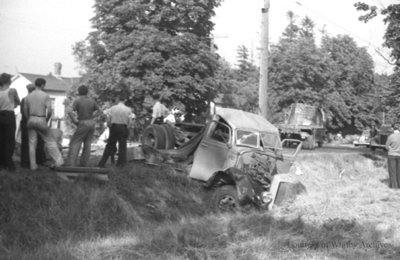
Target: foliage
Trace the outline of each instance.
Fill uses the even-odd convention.
[[[238,63],[236,68],[231,68],[227,62],[221,61],[220,71],[218,71],[217,80],[220,84],[220,88],[223,105],[251,112],[257,112],[258,106],[258,96],[259,68],[253,64],[249,56],[249,52],[246,46],[238,46],[237,53],[237,59]]]
[[[96,0],[94,7],[95,15],[92,20],[94,30],[85,41],[77,43],[74,47],[74,53],[85,71],[84,79],[94,90],[100,100],[107,101],[116,96],[127,98],[129,105],[133,106],[138,117],[148,115],[152,100],[148,97],[155,93],[159,92],[168,106],[176,103],[184,105],[188,114],[194,113],[198,114],[206,109],[207,103],[215,97],[217,90],[217,83],[214,78],[215,72],[218,67],[217,56],[209,50],[210,34],[214,24],[209,20],[214,14],[213,9],[220,4],[220,0],[204,0],[200,1],[188,0],[136,0],[132,1],[110,0]]]
[[[367,4],[362,2],[359,2],[354,5],[358,11],[368,12],[367,13],[359,17],[359,20],[367,22],[380,14],[384,16],[384,21],[387,27],[384,36],[384,46],[389,48],[391,50],[390,55],[394,62],[390,64],[395,65],[394,72],[391,76],[386,76],[384,85],[380,84],[380,91],[382,92],[380,100],[381,105],[380,109],[382,113],[387,112],[387,122],[392,123],[398,123],[398,117],[400,113],[400,105],[398,101],[400,97],[400,4],[392,4],[380,9],[376,6]]]
[[[327,115],[327,128],[332,129],[346,129],[350,132],[361,130],[374,116],[369,113],[371,107],[369,94],[373,86],[373,60],[364,48],[360,48],[350,36],[340,35],[335,37],[323,36],[320,47],[315,43],[314,22],[306,17],[298,24],[294,18],[293,13],[288,12],[289,23],[277,45],[271,47],[269,73],[271,92],[270,106],[274,113],[273,121],[281,121],[286,110],[293,102],[301,102],[323,107]]]
[[[338,112],[332,115],[339,127],[347,126],[362,129],[364,125],[368,125],[374,116],[370,112],[373,108],[370,100],[371,96],[368,96],[373,88],[374,81],[373,80],[373,60],[365,48],[360,48],[350,36],[338,36],[333,38],[325,36],[322,41],[322,51],[331,59],[331,72],[330,79],[334,82],[326,100],[326,104],[330,111],[334,111]],[[339,94],[338,98],[331,99],[331,93]]]

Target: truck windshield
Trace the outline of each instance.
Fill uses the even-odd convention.
[[[257,132],[246,130],[242,130],[238,129],[236,132],[236,145],[241,145],[248,146],[256,148],[259,147],[260,141],[259,133]]]
[[[264,148],[281,149],[282,149],[280,139],[278,134],[274,133],[261,132],[261,137],[263,145]]]

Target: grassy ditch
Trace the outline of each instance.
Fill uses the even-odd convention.
[[[400,224],[395,220],[400,219],[400,192],[387,188],[387,174],[385,158],[371,154],[357,155],[326,154],[301,156],[292,171],[294,177],[302,182],[307,188],[307,193],[301,195],[296,200],[270,212],[256,212],[218,215],[209,212],[203,198],[204,192],[199,184],[167,169],[137,164],[133,164],[121,171],[112,173],[110,183],[100,184],[93,181],[82,181],[75,183],[67,183],[60,181],[49,173],[18,173],[14,175],[1,174],[0,206],[8,210],[7,214],[0,213],[1,254],[7,259],[388,259],[400,259]]]
[[[40,172],[23,171],[12,174],[5,172],[0,172],[0,256],[11,256],[17,252],[34,250],[48,243],[53,243],[59,241],[76,241],[118,234],[127,230],[136,230],[145,225],[167,221],[175,221],[184,216],[200,216],[206,212],[201,195],[202,187],[198,184],[181,175],[172,174],[171,170],[139,164],[131,164],[122,170],[114,171],[110,174],[110,182],[104,183],[88,179],[71,183],[60,180],[52,171]],[[23,256],[14,257],[18,259]]]

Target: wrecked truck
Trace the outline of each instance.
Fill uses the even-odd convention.
[[[325,114],[322,108],[312,105],[301,103],[293,103],[290,107],[283,123],[277,125],[281,135],[282,139],[288,138],[300,140],[303,142],[303,149],[308,149],[312,150],[316,148],[316,145],[321,148],[326,137],[326,123]]]
[[[287,140],[281,141],[278,129],[261,116],[240,110],[225,108],[217,108],[211,120],[190,141],[175,149],[159,150],[163,155],[168,155],[175,160],[185,160],[191,166],[189,170],[189,177],[203,182],[205,188],[213,191],[210,201],[212,207],[220,211],[226,211],[235,210],[244,205],[253,204],[260,208],[270,208],[284,197],[284,193],[288,193],[290,189],[286,184],[291,185],[291,181],[287,174],[297,154],[301,150],[302,142],[298,140]],[[297,147],[288,154],[284,154],[282,148],[285,142],[297,143]]]

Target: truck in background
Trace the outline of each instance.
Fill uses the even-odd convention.
[[[284,123],[278,124],[277,126],[280,132],[281,139],[294,139],[303,141],[303,149],[315,149],[315,146],[322,147],[324,140],[326,136],[326,122],[325,115],[324,111],[320,108],[316,106],[302,103],[293,103],[290,108],[286,114],[285,118]]]

